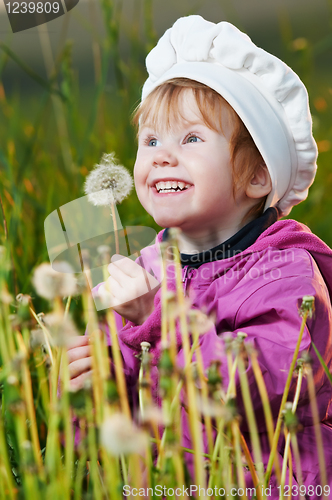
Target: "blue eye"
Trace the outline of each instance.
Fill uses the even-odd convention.
[[[194,135],[192,135],[188,137],[186,142],[189,143],[191,143],[202,142],[200,138]]]
[[[149,138],[147,142],[148,146],[155,147],[159,145],[160,145],[160,143],[157,139],[153,138],[150,139]]]

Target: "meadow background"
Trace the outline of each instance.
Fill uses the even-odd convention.
[[[0,190],[7,228],[0,211],[0,244],[7,240],[11,250],[14,270],[11,274],[10,291],[34,294],[31,283],[32,267],[48,259],[44,233],[44,220],[53,210],[83,195],[83,185],[85,177],[104,152],[114,151],[121,163],[131,170],[135,162],[136,139],[130,117],[139,100],[141,88],[146,78],[144,63],[145,56],[165,30],[181,15],[200,14],[214,22],[228,20],[248,34],[256,44],[280,57],[297,72],[308,88],[314,123],[314,132],[320,151],[317,176],[307,201],[292,210],[291,217],[305,223],[328,244],[332,245],[330,218],[332,211],[332,127],[331,120],[332,96],[332,0],[297,0],[287,1],[244,0],[170,1],[152,0],[83,0],[68,14],[40,27],[13,34],[2,5],[0,20]],[[133,193],[118,209],[123,225],[144,225],[159,229],[140,205]]]

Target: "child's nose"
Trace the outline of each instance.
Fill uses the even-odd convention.
[[[153,162],[153,166],[176,166],[178,163],[176,156],[173,154],[168,150],[164,148],[160,149],[158,148],[155,153],[154,155]]]

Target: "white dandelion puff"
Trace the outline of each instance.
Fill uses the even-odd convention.
[[[44,323],[50,334],[51,338],[53,344],[59,346],[65,346],[70,338],[78,336],[77,330],[71,318],[67,316],[68,317],[64,317],[61,313],[49,313],[44,316]]]
[[[144,452],[148,444],[148,439],[147,434],[138,428],[129,418],[124,415],[119,413],[116,413],[105,419],[100,428],[100,440],[105,449],[111,454],[115,456],[125,455],[133,453],[139,453]]]
[[[115,154],[111,153],[109,154],[103,154],[99,165],[98,163],[87,177],[84,188],[85,192],[88,196],[89,202],[96,206],[104,206],[121,203],[131,192],[133,185],[133,180],[131,175],[125,167],[116,163]]]
[[[74,275],[71,266],[66,262],[60,262],[55,264],[57,270],[53,269],[51,265],[47,263],[43,263],[35,269],[32,281],[38,295],[49,300],[52,300],[57,297],[66,297],[75,295],[77,291],[77,281]]]

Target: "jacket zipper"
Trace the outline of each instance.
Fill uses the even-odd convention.
[[[189,270],[190,270],[189,266],[186,266],[184,269],[182,280],[183,285],[184,295],[187,296],[187,292],[188,278],[190,278],[190,275]]]

